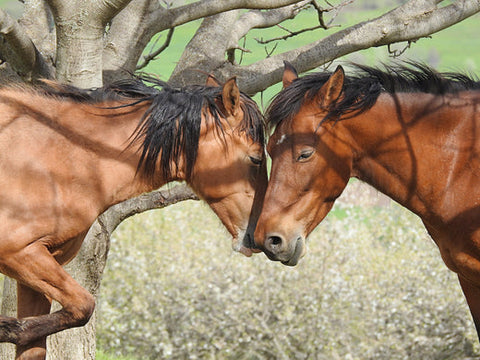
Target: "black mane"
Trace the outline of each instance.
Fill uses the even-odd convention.
[[[480,90],[479,80],[460,73],[440,73],[423,64],[412,62],[406,62],[406,64],[390,66],[384,65],[382,69],[361,65],[353,64],[355,70],[353,75],[346,75],[341,97],[343,99],[334,105],[322,122],[331,119],[337,120],[340,116],[348,114],[354,116],[371,108],[375,103],[380,94],[385,92],[391,94],[403,92],[413,93],[418,92],[440,95],[467,90]],[[290,120],[296,115],[305,101],[313,99],[320,89],[330,76],[331,72],[323,72],[310,74],[294,80],[292,84],[280,92],[273,100],[267,111],[267,121],[270,126],[275,126],[284,120]]]
[[[165,178],[171,178],[179,163],[180,158],[184,153],[186,164],[186,176],[190,179],[197,155],[202,114],[212,114],[214,125],[222,134],[224,130],[220,118],[225,116],[218,104],[221,103],[222,87],[198,86],[191,86],[177,89],[158,79],[146,75],[142,76],[117,82],[99,89],[83,90],[70,86],[47,82],[42,87],[43,94],[82,103],[98,104],[102,102],[115,100],[128,101],[125,105],[118,106],[114,108],[133,106],[142,103],[150,104],[148,108],[140,120],[136,130],[132,137],[131,144],[141,141],[141,157],[137,169],[153,180],[159,156],[160,158],[160,170]],[[241,93],[241,107],[244,113],[244,118],[239,130],[244,131],[255,142],[264,143],[264,119],[255,102],[245,94]]]

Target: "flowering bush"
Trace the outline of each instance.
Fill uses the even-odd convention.
[[[416,217],[396,204],[375,204],[358,189],[358,183],[349,185],[352,190],[340,199],[332,212],[310,236],[308,253],[296,268],[290,268],[270,261],[261,253],[249,259],[231,251],[229,236],[207,206],[199,202],[188,202],[140,215],[123,223],[113,236],[111,251],[99,298],[98,342],[103,351],[131,356],[140,359],[389,359],[472,359],[478,352],[478,342],[473,324],[455,275],[444,266],[437,249]]]

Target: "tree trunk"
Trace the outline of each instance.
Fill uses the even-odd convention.
[[[80,251],[73,261],[65,267],[80,285],[87,289],[97,299],[102,275],[105,267],[109,249],[111,233],[118,224],[115,224],[114,229],[108,229],[102,224],[103,218],[108,217],[108,210],[96,220],[88,232]],[[97,311],[95,310],[89,322],[85,326],[71,329],[50,336],[47,341],[47,360],[65,359],[66,360],[94,360],[96,357],[96,317]],[[52,307],[52,312],[60,309],[59,303],[54,303]]]
[[[16,297],[16,281],[10,278],[6,277],[4,279],[2,296],[1,311],[1,315],[12,317],[16,317],[17,300]],[[0,343],[0,359],[5,360],[14,359],[15,353],[15,345],[8,343]]]

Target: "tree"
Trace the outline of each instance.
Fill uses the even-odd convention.
[[[321,1],[317,0],[234,0],[225,1],[209,0],[188,1],[128,0],[23,0],[25,10],[18,21],[0,9],[0,58],[4,61],[0,75],[11,81],[35,82],[41,78],[48,78],[85,88],[96,87],[128,76],[136,70],[138,64],[145,64],[153,58],[161,58],[161,51],[169,45],[175,28],[188,22],[203,19],[199,29],[189,41],[169,81],[172,85],[180,85],[205,82],[205,73],[213,73],[220,81],[236,75],[241,89],[251,95],[281,81],[284,59],[290,62],[301,72],[308,71],[342,56],[362,49],[402,42],[410,43],[448,27],[480,11],[480,0],[416,0],[402,1],[401,5],[379,17],[335,32],[312,43],[284,53],[270,54],[265,58],[250,65],[243,65],[239,60],[243,51],[249,51],[241,46],[241,40],[253,29],[275,26],[307,9],[314,9],[318,15],[318,22],[307,27],[329,28],[336,13],[356,0]],[[100,216],[88,235],[81,253],[71,269],[90,291],[96,294],[107,256],[109,236],[118,224],[129,216],[148,209],[166,206],[174,202],[196,197],[190,190],[183,186],[168,192],[158,191],[116,206]],[[84,334],[75,336],[77,347],[72,339],[62,340],[63,333],[50,339],[55,343],[69,342],[68,350],[50,345],[50,351],[58,358],[94,358],[94,321],[86,328],[90,338]],[[159,49],[140,60],[147,45],[155,34],[165,32],[165,42]],[[4,307],[9,298],[7,289],[4,293]]]

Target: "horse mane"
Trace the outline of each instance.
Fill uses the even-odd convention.
[[[186,163],[186,173],[187,179],[191,177],[197,156],[202,115],[211,115],[215,128],[223,135],[225,130],[220,119],[225,117],[223,110],[218,104],[222,104],[222,88],[218,87],[194,85],[181,88],[175,88],[157,78],[147,75],[141,75],[128,79],[118,81],[101,88],[84,90],[71,86],[48,81],[44,82],[40,90],[44,95],[77,102],[105,106],[105,102],[118,100],[125,104],[111,107],[115,109],[129,107],[144,103],[149,106],[141,118],[135,131],[132,135],[129,147],[141,141],[141,155],[137,170],[142,172],[153,181],[157,166],[160,157],[160,171],[165,178],[170,178],[178,168],[182,154]],[[245,94],[241,93],[241,107],[244,113],[244,117],[238,129],[245,132],[255,142],[264,144],[264,118],[255,102]]]
[[[355,116],[371,108],[376,102],[381,93],[393,94],[402,92],[411,93],[427,93],[437,95],[442,95],[467,90],[480,90],[480,83],[477,79],[462,73],[447,72],[441,73],[422,63],[409,61],[401,64],[388,65],[384,64],[382,69],[358,64],[352,64],[354,72],[350,75],[346,76],[340,100],[332,106],[322,122],[332,119],[338,120],[340,116],[349,115],[345,118]],[[298,112],[304,103],[313,99],[332,73],[327,71],[319,73],[313,73],[294,80],[291,85],[284,89],[275,97],[267,110],[267,121],[270,127],[275,126],[285,120],[291,120]]]

